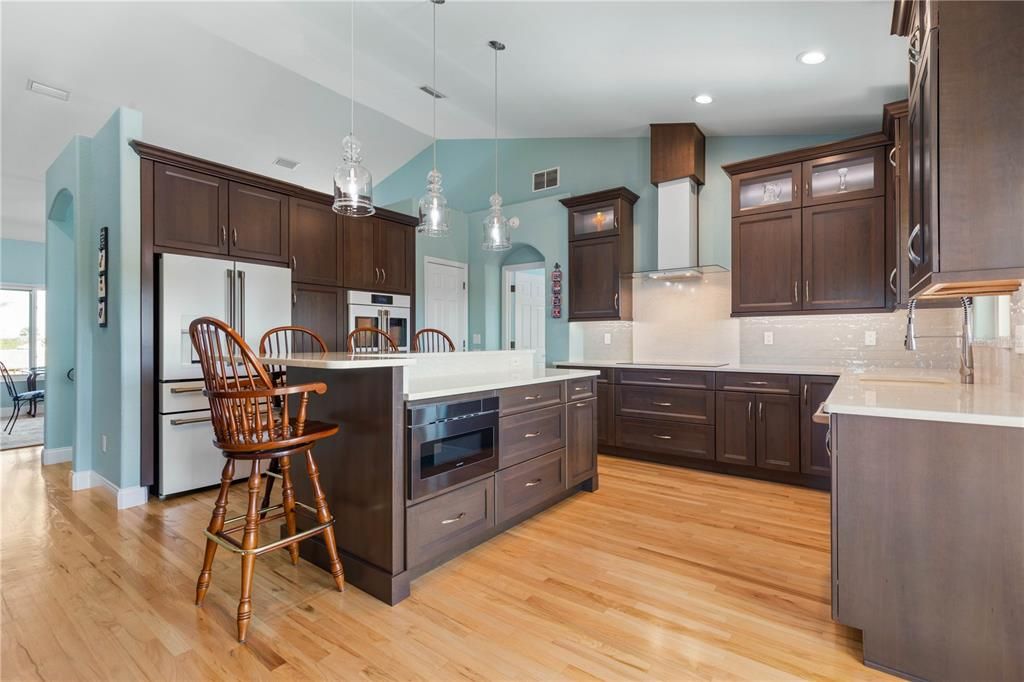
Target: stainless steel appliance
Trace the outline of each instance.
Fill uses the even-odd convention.
[[[409,499],[415,500],[484,474],[498,470],[498,397],[489,398],[415,407],[408,410]]]
[[[291,324],[291,277],[288,268],[223,260],[164,254],[159,260],[159,372],[157,493],[162,496],[218,484],[224,461],[212,442],[214,437],[207,399],[203,395],[202,372],[189,337],[188,327],[196,317],[211,316],[229,322],[255,350],[263,333],[272,327]],[[237,477],[248,475],[240,470]]]
[[[375,327],[388,332],[400,350],[408,353],[410,338],[411,310],[411,296],[359,291],[348,291],[347,296],[348,331],[361,327]],[[375,350],[365,346],[355,350]],[[376,350],[386,351],[385,347]]]

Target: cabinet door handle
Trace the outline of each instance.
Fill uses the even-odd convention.
[[[524,484],[524,487],[533,487],[542,483],[543,479],[542,478],[538,478]]]
[[[440,524],[445,525],[451,524],[462,520],[465,516],[465,512],[461,512],[457,516],[450,518],[442,520]]]
[[[828,456],[831,460],[833,455],[831,445],[831,432],[830,427],[826,429],[825,438],[825,449]]]
[[[541,430],[536,432],[529,432],[524,434],[524,438],[532,438],[540,436],[542,434]]]
[[[799,284],[797,280],[794,280],[793,291],[793,299],[794,303],[799,302]]]
[[[659,439],[666,440],[671,440],[673,436],[661,434],[652,434],[652,437]]]
[[[380,277],[380,272],[379,268],[375,266],[375,276],[374,281],[375,283],[379,283]]]
[[[809,181],[805,181],[805,196],[810,196],[810,185]]]
[[[889,153],[888,157],[890,165],[896,169],[897,165],[895,158],[896,146],[893,146]]]
[[[758,404],[758,417],[761,422],[764,422],[764,403],[760,402]]]
[[[792,187],[792,192],[794,199],[799,193],[799,185],[794,180]]]
[[[805,383],[803,387],[803,401],[805,405],[808,404],[808,394],[809,384]]]
[[[200,392],[204,391],[203,387],[189,387],[185,388],[179,387],[175,387],[170,389],[170,394],[178,394]]]
[[[237,246],[238,237],[238,233],[237,228],[232,228],[232,244],[233,246]]]
[[[752,419],[752,409],[753,403],[752,401],[748,401],[748,422],[753,420]]]
[[[292,268],[293,270],[298,268],[297,267],[297,257],[293,255],[291,258]]]
[[[227,229],[225,225],[221,225],[220,230],[220,244],[223,244],[227,242]]]
[[[670,402],[663,402],[653,401],[652,404],[656,406],[668,407],[672,405],[672,403]]]
[[[382,278],[381,282],[384,283],[386,282],[386,270],[383,268],[381,268]]]
[[[804,302],[810,302],[811,300],[809,280],[805,280],[805,293]]]
[[[292,304],[295,305],[297,304],[297,294],[293,293],[292,296]]]
[[[889,286],[894,294],[899,294],[895,283],[895,278],[897,273],[897,269],[898,268],[894,267],[891,272],[889,278]]]
[[[619,293],[614,294],[614,306],[617,313],[619,310]]]
[[[922,262],[922,257],[917,254],[914,249],[914,241],[921,232],[921,225],[919,222],[913,229],[908,237],[907,250],[909,260],[916,266],[920,266]]]
[[[917,46],[920,39],[920,32],[915,32],[911,35],[908,50],[908,58],[911,64],[917,65],[920,59],[921,53]]]
[[[205,417],[184,418],[172,419],[170,421],[170,425],[175,426],[186,425],[213,421],[211,416],[207,416]]]

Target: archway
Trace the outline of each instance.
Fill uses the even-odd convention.
[[[518,244],[501,261],[501,348],[506,349],[535,349],[535,364],[543,368],[546,362],[547,276],[544,254],[530,244]]]
[[[71,459],[76,435],[76,388],[74,380],[77,335],[76,330],[76,239],[77,233],[75,197],[69,189],[63,188],[57,192],[48,209],[46,217],[46,278],[47,304],[45,313],[47,334],[45,363],[47,368],[46,405],[43,465]]]

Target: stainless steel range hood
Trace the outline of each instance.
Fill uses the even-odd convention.
[[[704,135],[694,123],[651,124],[651,182],[658,187],[657,242],[657,269],[635,272],[633,277],[670,281],[682,281],[696,279],[706,274],[728,272],[727,268],[716,264],[700,264],[699,257],[699,189],[704,183]]]

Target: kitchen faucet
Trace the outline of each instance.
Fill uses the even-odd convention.
[[[911,351],[917,350],[917,339],[924,338],[954,338],[961,339],[960,370],[961,383],[974,384],[973,338],[973,301],[971,297],[961,297],[961,304],[963,312],[962,331],[960,335],[928,335],[920,336],[916,335],[914,316],[917,301],[911,300],[908,304],[908,312],[906,334],[904,344],[906,350]]]

